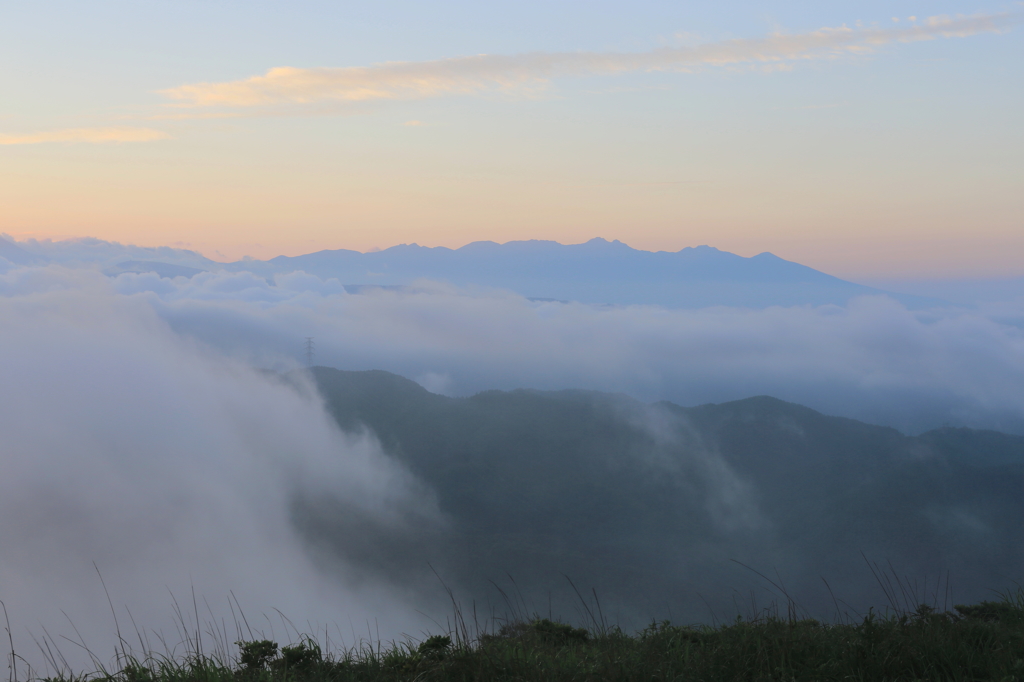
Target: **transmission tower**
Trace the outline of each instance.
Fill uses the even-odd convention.
[[[305,354],[307,367],[312,367],[315,355],[315,346],[313,337],[305,337]]]

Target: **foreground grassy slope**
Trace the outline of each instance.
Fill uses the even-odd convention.
[[[811,620],[797,620],[768,616],[712,628],[654,624],[633,636],[612,628],[582,629],[540,618],[505,625],[496,632],[469,639],[464,630],[422,641],[324,655],[318,644],[309,639],[281,648],[269,640],[240,642],[240,655],[228,661],[195,654],[176,659],[121,660],[121,672],[97,676],[120,682],[232,682],[444,680],[449,681],[494,680],[611,681],[690,680],[707,682],[741,680],[869,680],[874,682],[925,680],[990,680],[1005,682],[1024,681],[1024,609],[1020,592],[1009,600],[957,607],[953,613],[939,613],[924,605],[909,613],[879,617],[872,613],[857,623],[827,625]],[[66,674],[56,679],[69,680],[75,675]]]

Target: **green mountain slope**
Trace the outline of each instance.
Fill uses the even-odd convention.
[[[577,600],[565,576],[585,590],[595,589],[610,614],[633,622],[670,615],[706,619],[709,607],[719,616],[779,597],[778,590],[736,561],[765,574],[814,613],[877,604],[883,596],[862,556],[892,568],[926,599],[943,598],[946,583],[936,584],[948,572],[956,600],[980,599],[1024,576],[1024,437],[950,428],[909,438],[892,429],[834,417],[768,397],[690,408],[664,403],[646,405],[626,396],[583,391],[489,391],[465,399],[433,395],[412,381],[384,372],[349,372],[318,367],[312,371],[331,412],[345,430],[365,427],[435,495],[446,523],[412,522],[401,530],[368,527],[349,511],[319,499],[298,501],[295,520],[311,541],[367,570],[407,582],[430,579],[429,563],[468,598],[493,601],[500,596],[491,581],[509,589],[511,579],[536,610],[568,610]],[[820,578],[837,587],[834,601]]]

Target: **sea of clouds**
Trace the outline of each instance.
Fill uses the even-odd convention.
[[[128,611],[145,639],[181,640],[173,603],[187,604],[191,622],[222,622],[233,640],[238,619],[228,602],[245,609],[251,626],[284,641],[293,634],[278,613],[298,619],[300,631],[329,631],[339,641],[421,635],[431,624],[421,612],[432,598],[320,560],[300,541],[289,519],[293,494],[329,494],[354,505],[381,524],[443,523],[431,497],[369,435],[340,432],[302,371],[305,337],[315,338],[317,364],[347,369],[384,369],[415,379],[431,391],[458,396],[489,389],[594,389],[689,405],[767,394],[836,414],[916,432],[946,424],[1024,432],[1024,304],[912,311],[884,296],[855,299],[846,307],[674,310],[645,306],[615,307],[533,301],[506,291],[458,289],[429,281],[403,290],[373,289],[350,295],[340,283],[296,272],[268,280],[249,273],[201,273],[189,279],[130,273],[108,278],[96,270],[59,266],[20,267],[0,261],[0,431],[4,439],[0,482],[0,597],[9,612],[19,652],[42,666],[33,638],[60,642],[66,655],[81,659],[84,643],[106,663],[117,642],[102,575],[121,628],[138,644]]]
[[[858,298],[846,306],[771,307],[761,310],[726,308],[688,310],[641,306],[619,307],[532,301],[507,291],[458,289],[429,281],[405,290],[371,289],[348,295],[339,282],[296,272],[267,279],[244,273],[202,273],[190,279],[162,279],[153,274],[125,274],[109,281],[112,292],[146,302],[174,331],[255,366],[285,370],[302,362],[304,337],[314,337],[317,363],[344,369],[384,369],[415,379],[432,391],[459,397],[490,389],[549,389],[580,388],[627,393],[645,401],[667,400],[684,405],[726,401],[764,394],[806,405],[827,413],[893,426],[911,434],[946,424],[1024,432],[1024,304],[1002,303],[985,307],[912,310],[885,296]]]
[[[405,524],[410,515],[431,519],[437,512],[432,499],[365,434],[342,434],[302,373],[282,380],[175,330],[160,316],[147,296],[121,295],[113,284],[95,273],[53,267],[15,270],[0,277],[0,428],[2,439],[0,494],[0,596],[10,620],[20,665],[45,672],[47,659],[59,669],[64,659],[79,672],[94,667],[86,648],[104,665],[110,665],[115,648],[183,652],[183,640],[203,637],[207,652],[217,647],[234,654],[233,641],[260,633],[286,643],[300,632],[327,634],[337,645],[422,632],[431,623],[415,611],[424,600],[333,563],[326,567],[296,535],[290,519],[295,495],[333,495],[384,526]]]

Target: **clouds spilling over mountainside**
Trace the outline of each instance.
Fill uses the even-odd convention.
[[[87,239],[61,242],[24,242],[19,249],[38,259],[65,264],[97,263],[112,275],[128,272],[155,272],[162,277],[191,276],[201,271],[251,272],[272,281],[275,275],[301,271],[325,279],[335,279],[357,291],[368,286],[409,286],[426,279],[462,287],[478,287],[509,290],[529,298],[574,301],[591,304],[644,305],[689,308],[716,306],[753,307],[844,304],[854,297],[887,293],[882,290],[848,282],[765,252],[749,259],[704,245],[675,252],[651,252],[633,249],[617,240],[593,239],[583,244],[565,245],[550,241],[474,242],[458,249],[404,244],[368,254],[349,250],[327,250],[295,257],[280,256],[267,261],[247,260],[224,264],[216,263],[188,250],[166,248],[140,248]],[[934,305],[937,299],[889,293],[912,308]]]
[[[566,577],[585,590],[596,589],[606,613],[639,626],[651,618],[703,619],[728,617],[756,602],[785,601],[779,590],[735,561],[765,574],[816,616],[838,610],[855,613],[885,599],[863,557],[891,568],[925,601],[944,596],[946,574],[956,600],[982,599],[1020,579],[1024,560],[1024,438],[967,429],[941,429],[910,438],[892,429],[826,415],[766,396],[684,409],[671,403],[644,404],[623,395],[581,391],[489,391],[461,400],[432,394],[413,382],[385,372],[345,372],[317,366],[312,372],[331,412],[345,430],[369,429],[389,452],[435,493],[445,523],[383,530],[339,499],[297,497],[292,518],[321,556],[333,555],[410,586],[434,579],[430,565],[478,604],[502,602],[494,584],[521,593],[539,612],[551,607],[564,616],[581,606]],[[831,595],[822,578],[836,588]]]
[[[434,391],[463,397],[488,389],[559,389],[569,387],[626,393],[645,401],[668,400],[686,406],[766,394],[826,412],[891,426],[912,434],[948,424],[1024,434],[1024,308],[1017,303],[976,309],[955,308],[912,310],[886,296],[858,297],[845,306],[677,309],[648,306],[604,306],[531,300],[509,292],[426,284],[408,288],[367,287],[358,295],[337,281],[303,273],[275,274],[272,280],[247,272],[202,272],[189,278],[128,271],[106,278],[98,269],[51,266],[15,267],[0,276],[0,294],[28,302],[42,292],[87,289],[97,296],[144,304],[176,332],[254,366],[286,371],[303,362],[304,337],[314,336],[318,363],[349,369],[383,369],[416,379]]]
[[[293,496],[327,495],[343,500],[376,528],[400,527],[406,518],[429,518],[435,511],[432,501],[372,440],[340,432],[308,379],[283,382],[174,333],[142,299],[107,295],[99,273],[70,272],[78,278],[76,289],[50,281],[31,292],[14,292],[0,275],[0,567],[0,592],[23,677],[26,663],[47,675],[36,643],[48,636],[76,670],[94,669],[98,660],[110,670],[119,641],[111,607],[123,626],[134,619],[132,647],[141,638],[175,647],[180,625],[193,633],[215,623],[234,622],[229,599],[241,605],[253,630],[284,633],[276,608],[315,633],[332,623],[332,639],[353,643],[366,636],[366,622],[378,623],[382,637],[422,631],[431,621],[415,611],[444,612],[407,597],[386,579],[363,578],[353,585],[336,564],[329,573],[319,569],[290,521]],[[189,601],[195,593],[200,611],[183,614],[174,604]],[[30,271],[40,280],[52,270]]]
[[[708,620],[707,600],[719,617],[749,602],[749,587],[764,604],[765,583],[730,558],[779,576],[809,609],[832,603],[818,575],[837,587],[837,597],[856,607],[881,600],[858,551],[920,580],[949,568],[958,599],[971,600],[1019,575],[1019,439],[970,431],[940,431],[912,438],[765,398],[687,410],[657,400],[690,406],[769,394],[827,412],[913,426],[1021,424],[1024,417],[1024,339],[1021,309],[912,311],[887,297],[859,297],[846,306],[694,310],[531,301],[517,294],[434,285],[350,293],[338,281],[298,272],[268,278],[250,273],[208,272],[169,278],[150,272],[117,274],[50,263],[0,271],[0,422],[4,467],[0,482],[0,538],[5,548],[0,593],[14,624],[17,650],[32,650],[30,631],[41,622],[55,638],[76,637],[68,618],[96,651],[111,652],[118,642],[93,560],[101,567],[117,612],[173,636],[171,592],[209,598],[211,618],[230,621],[229,589],[250,615],[283,613],[318,624],[341,622],[345,642],[357,642],[369,617],[383,638],[421,632],[423,623],[447,610],[444,593],[427,562],[464,596],[491,600],[512,574],[536,609],[574,616],[579,605],[560,573],[599,593],[609,617],[629,627],[655,617]],[[315,336],[317,361],[351,369],[383,368],[403,374],[315,371],[325,402],[306,372],[295,373],[306,336]],[[598,389],[605,393],[516,391],[522,389]]]

